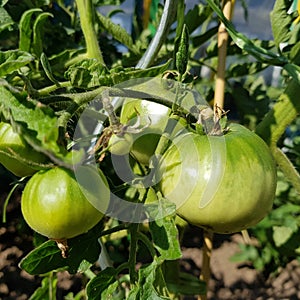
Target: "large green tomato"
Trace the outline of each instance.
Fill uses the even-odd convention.
[[[271,210],[276,188],[276,167],[269,149],[260,137],[239,124],[231,124],[228,132],[221,136],[212,136],[200,135],[191,132],[177,137],[171,147],[167,149],[162,158],[160,169],[161,180],[159,185],[163,196],[176,204],[178,215],[191,224],[219,233],[231,233],[240,231],[256,224],[265,217],[267,213]]]
[[[109,203],[110,195],[106,179],[101,171],[91,166],[80,166],[81,169],[76,173],[81,173],[86,179],[84,183],[78,181],[73,172],[61,167],[57,167],[44,171],[40,171],[32,176],[26,185],[21,198],[21,209],[25,220],[32,229],[41,234],[55,240],[65,240],[86,232],[98,223],[102,219],[104,208],[100,211],[92,205],[96,200],[102,203],[102,207],[107,208]]]
[[[42,163],[47,160],[46,156],[36,151],[21,138],[21,136],[14,132],[10,124],[2,122],[0,122],[0,163],[6,168],[14,174],[19,177],[30,176],[38,171],[25,162],[21,161],[16,157],[12,157],[13,153],[10,153],[10,150],[17,154],[25,160],[30,161],[37,163]]]

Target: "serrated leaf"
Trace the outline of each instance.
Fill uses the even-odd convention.
[[[292,235],[293,234],[293,230],[289,227],[283,226],[273,226],[273,239],[276,246],[279,247],[286,243]]]
[[[9,91],[2,87],[0,87],[0,99],[1,117],[11,123],[15,131],[23,136],[28,143],[38,151],[47,154],[49,151],[56,154],[60,153],[62,149],[58,146],[57,142],[58,136],[57,119],[51,109],[47,107],[38,107],[33,102],[25,101],[21,102]]]
[[[116,69],[112,69],[111,72],[111,77],[113,81],[114,85],[131,79],[144,78],[148,78],[157,76],[168,70],[169,66],[170,66],[171,60],[170,60],[165,63],[161,65],[147,68],[145,69],[128,68]]]
[[[44,274],[54,270],[65,269],[70,273],[75,273],[82,269],[82,263],[85,259],[84,265],[88,262],[92,265],[98,259],[100,252],[100,245],[97,237],[103,228],[102,224],[98,224],[86,234],[81,235],[72,239],[68,240],[69,249],[67,258],[63,258],[60,250],[55,242],[51,240],[47,241],[32,251],[20,261],[20,267],[30,274],[35,275]]]
[[[180,246],[178,238],[178,231],[175,222],[175,218],[176,206],[163,198],[156,202],[158,205],[147,208],[148,212],[150,210],[149,214],[154,221],[149,223],[149,227],[152,237],[155,248],[158,250],[162,258],[172,260],[177,259],[181,257],[181,253]]]
[[[43,279],[40,287],[36,289],[29,299],[30,300],[42,300],[40,299],[47,300],[51,300],[54,298],[50,298],[49,295],[56,295],[56,290],[57,278],[51,278],[48,276],[44,278]],[[51,289],[51,292],[48,290]]]
[[[254,43],[254,41],[250,39],[242,33],[237,31],[233,25],[224,15],[222,11],[215,1],[211,0],[207,0],[207,2],[217,15],[224,24],[230,36],[236,45],[241,49],[247,52],[261,62],[266,63],[272,65],[277,65],[282,66],[288,62],[287,58],[283,56],[280,56],[276,53],[274,53],[263,47]],[[296,78],[298,81],[298,77],[293,77]],[[291,74],[292,76],[295,74]]]
[[[168,278],[166,278],[168,289],[173,293],[183,295],[192,295],[190,296],[197,295],[202,295],[206,293],[206,285],[204,281],[199,280],[199,278],[191,274],[186,273],[182,272],[179,272],[179,277],[177,282],[167,282]]]
[[[212,13],[212,9],[209,6],[201,4],[197,4],[199,5],[195,5],[193,9],[189,10],[185,16],[184,21],[184,22],[187,26],[190,33],[191,33],[199,27]]]
[[[43,54],[42,52],[40,59],[42,66],[49,80],[51,81],[58,86],[59,86],[59,82],[58,81],[54,76],[52,72],[52,70],[48,59],[44,52]]]
[[[7,51],[0,51],[0,76],[4,76],[13,72],[28,64],[34,60],[34,58],[30,53],[22,51],[16,50],[9,50]]]
[[[111,85],[111,81],[108,70],[96,59],[85,59],[80,62],[73,65],[66,71],[65,75],[71,82],[72,86],[76,87],[89,88],[93,88],[102,85]]]
[[[161,265],[164,261],[160,258],[155,258],[152,263],[146,266],[141,267],[138,273],[139,275],[138,283],[130,292],[127,299],[130,300],[147,300],[151,299],[160,300],[169,299],[168,294],[168,292],[166,288],[166,284],[162,275]]]
[[[106,291],[112,284],[115,288],[116,276],[116,269],[111,267],[108,267],[102,271],[95,277],[91,280],[89,282],[86,287],[87,295],[89,300],[94,300],[103,299],[102,297],[102,293]],[[108,298],[103,298],[106,299]]]
[[[249,63],[241,63],[231,64],[228,70],[227,69],[227,73],[226,77],[229,78],[234,78],[242,76],[250,75],[255,74],[263,70],[269,66],[260,62],[251,62]]]
[[[5,9],[5,8],[1,6],[0,9],[0,32],[6,29],[8,29],[14,25],[14,21]]]
[[[20,20],[19,27],[19,48],[20,50],[29,52],[30,50],[32,39],[32,34],[33,30],[32,25],[32,20],[33,16],[35,13],[42,12],[42,10],[38,8],[33,8],[35,9],[31,9],[24,12]]]
[[[45,12],[38,15],[38,16],[35,21],[33,27],[33,32],[32,49],[33,53],[39,58],[41,55],[43,51],[43,28],[45,21],[49,18],[47,17],[52,17],[54,16],[50,13]]]
[[[115,39],[121,43],[125,46],[135,54],[139,54],[139,52],[137,48],[134,44],[132,38],[127,32],[124,28],[119,25],[112,22],[110,18],[104,16],[100,13],[99,12],[97,13],[98,19],[103,28],[110,33],[113,37]]]
[[[289,39],[291,34],[290,29],[290,27],[292,23],[292,16],[288,12],[290,5],[291,5],[289,0],[277,0],[275,3],[274,7],[270,15],[271,24],[275,43],[278,48],[280,47],[280,44],[285,42]]]

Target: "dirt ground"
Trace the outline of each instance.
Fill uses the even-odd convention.
[[[300,299],[300,265],[295,261],[291,262],[274,277],[266,279],[249,265],[230,262],[229,258],[239,250],[238,244],[242,239],[241,235],[237,234],[229,236],[217,236],[214,244],[214,248],[211,260],[211,265],[212,277],[209,287],[208,299],[231,300],[293,300]],[[25,272],[19,269],[18,264],[21,258],[25,256],[32,248],[32,240],[30,235],[25,226],[21,224],[18,217],[20,212],[19,200],[17,199],[9,204],[7,210],[7,221],[5,224],[1,223],[0,232],[0,300],[27,300],[40,283],[40,278],[29,275]],[[188,230],[183,241],[183,257],[181,261],[181,266],[187,271],[199,276],[201,269],[202,256],[201,245],[201,231],[195,228]],[[81,281],[79,276],[71,277],[65,272],[60,274],[59,279],[59,288],[57,294],[57,299],[62,300],[65,295],[71,291],[75,293],[79,291],[81,287]],[[5,193],[1,197],[1,210],[2,210]],[[195,299],[187,296],[185,300],[190,300]]]

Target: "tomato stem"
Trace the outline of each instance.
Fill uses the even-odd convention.
[[[130,281],[131,285],[134,285],[136,283],[137,279],[136,264],[136,260],[137,246],[138,238],[137,234],[139,225],[138,223],[134,223],[129,226],[130,233],[130,243],[129,260],[128,258],[129,265],[129,269]]]
[[[87,57],[90,58],[94,58],[98,60],[104,67],[105,65],[104,60],[98,43],[97,36],[94,26],[94,9],[93,5],[92,0],[76,0],[76,4],[79,12],[80,18],[81,26],[84,36],[86,42],[87,52]]]

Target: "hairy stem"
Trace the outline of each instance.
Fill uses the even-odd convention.
[[[76,0],[76,2],[80,17],[81,26],[84,36],[86,44],[87,50],[87,57],[90,58],[94,58],[98,60],[101,64],[105,65],[103,58],[102,53],[99,46],[96,32],[94,26],[94,9],[93,5],[92,0]]]
[[[130,225],[130,247],[128,263],[129,261],[129,269],[130,281],[131,285],[134,285],[135,284],[137,280],[136,263],[136,259],[137,247],[138,237],[137,235],[139,224],[134,223]]]

